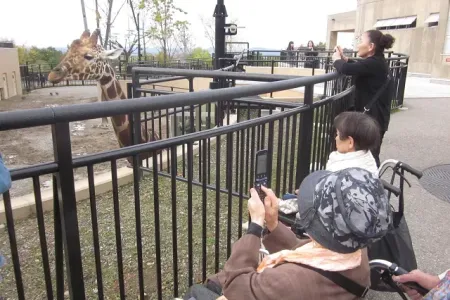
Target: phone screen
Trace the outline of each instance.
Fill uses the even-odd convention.
[[[257,169],[256,171],[257,175],[262,174],[268,173],[267,172],[267,154],[262,154],[264,155],[258,155],[257,160]]]

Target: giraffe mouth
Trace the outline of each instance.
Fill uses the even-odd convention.
[[[54,84],[56,84],[60,82],[66,78],[67,74],[67,72],[60,70],[62,71],[57,70],[53,70],[49,73],[48,77],[48,81]]]

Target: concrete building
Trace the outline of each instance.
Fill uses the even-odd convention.
[[[3,100],[22,95],[22,88],[19,63],[18,50],[17,48],[3,47],[1,46],[9,46],[1,44],[0,47],[0,100]]]
[[[408,54],[410,58],[408,72],[426,74],[434,78],[450,78],[450,4],[450,0],[357,0],[357,10],[328,16],[327,44],[331,49],[336,45],[338,32],[355,32],[354,46],[358,44],[358,39],[363,32],[370,29],[379,29],[394,36],[396,40],[393,51]]]

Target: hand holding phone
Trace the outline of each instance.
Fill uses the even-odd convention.
[[[256,153],[255,179],[255,181],[254,186],[262,202],[263,201],[264,203],[264,199],[266,195],[263,191],[262,192],[261,186],[268,187],[268,177],[269,179],[268,172],[269,168],[268,167],[268,151],[266,150],[261,150]]]

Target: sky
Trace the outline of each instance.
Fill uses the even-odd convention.
[[[239,41],[249,42],[251,48],[259,47],[274,49],[283,49],[287,47],[289,41],[294,41],[295,45],[306,44],[310,39],[317,43],[321,41],[326,42],[327,15],[356,9],[356,0],[316,0],[312,1],[302,0],[224,0],[230,18],[237,20],[238,26],[242,26],[234,40]],[[80,36],[84,29],[81,6],[81,0],[18,0],[12,1],[0,0],[2,15],[0,19],[0,38],[11,38],[18,45],[45,47],[64,47]],[[205,37],[203,24],[200,18],[211,19],[217,0],[174,0],[177,5],[188,13],[181,17],[191,23],[191,32],[195,45],[205,48],[211,48],[209,40]],[[119,41],[133,25],[129,19],[130,13],[129,8],[125,4],[114,24],[112,33],[118,36]],[[89,27],[92,31],[95,27],[94,0],[84,0]],[[338,35],[338,43],[344,47],[351,47],[352,33]],[[125,0],[114,0],[114,12],[118,9]],[[106,3],[106,0],[97,0],[101,3]],[[146,47],[157,47],[151,44]]]

